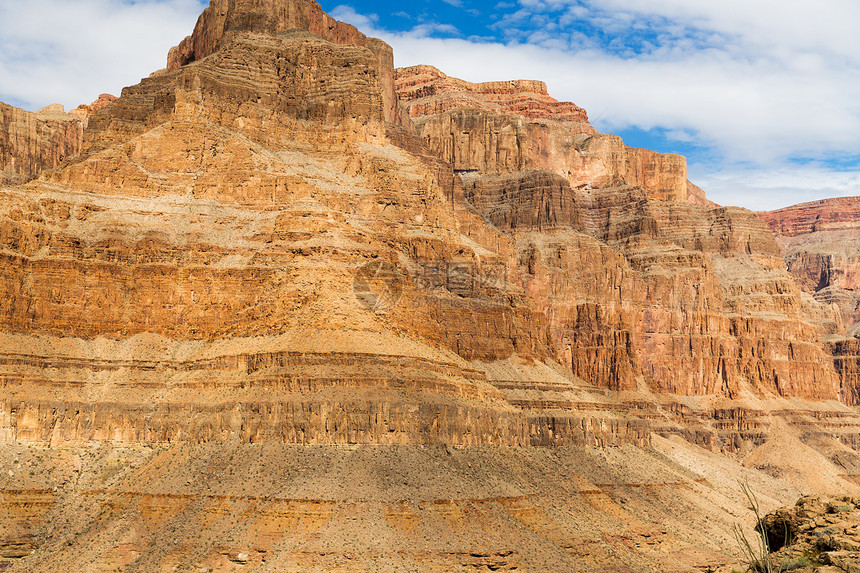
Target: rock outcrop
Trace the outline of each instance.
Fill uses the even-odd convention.
[[[765,515],[762,525],[773,554],[770,558],[773,568],[781,570],[826,573],[846,573],[860,569],[860,510],[857,497],[833,497],[803,496],[792,508],[783,508]]]

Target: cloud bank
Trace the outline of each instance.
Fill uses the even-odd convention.
[[[118,96],[123,87],[138,83],[140,79],[165,66],[168,50],[192,31],[197,17],[204,7],[198,0],[139,0],[130,3],[117,0],[5,0],[0,3],[0,101],[33,111],[51,103],[61,103],[68,109],[94,101],[100,93],[108,92]]]

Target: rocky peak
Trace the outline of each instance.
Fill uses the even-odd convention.
[[[167,71],[174,71],[192,62],[200,60],[216,52],[240,35],[250,33],[269,35],[293,31],[309,32],[335,44],[358,46],[370,50],[377,59],[381,72],[381,87],[386,122],[399,122],[394,85],[393,51],[386,43],[375,38],[368,38],[353,26],[339,21],[326,14],[315,0],[211,0],[210,4],[199,17],[192,34],[169,51],[167,65]]]
[[[193,33],[169,52],[167,70],[172,70],[212,54],[237,34],[249,32],[268,34],[297,30],[308,31],[335,43],[344,44],[367,45],[368,38],[351,25],[336,20],[324,12],[315,0],[213,0],[199,17]]]
[[[586,111],[570,102],[560,102],[550,96],[546,85],[543,81],[527,80],[498,81],[479,83],[472,83],[448,76],[433,66],[421,65],[396,70],[396,83],[398,95],[407,106],[411,117],[418,117],[446,112],[461,107],[467,107],[502,114],[520,115],[527,118],[582,123],[581,132],[597,133],[589,124]]]

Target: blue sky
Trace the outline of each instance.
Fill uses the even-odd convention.
[[[715,201],[758,209],[770,209],[831,196],[860,195],[860,33],[860,2],[853,0],[509,0],[494,3],[463,0],[414,0],[410,3],[361,0],[322,0],[324,10],[393,45],[397,65],[433,64],[449,75],[472,81],[528,78],[546,80],[552,96],[584,106],[600,132],[620,134],[628,144],[688,156],[690,178]],[[59,100],[68,108],[94,99],[102,92],[115,93],[163,65],[168,49],[189,33],[203,4],[195,0],[0,0],[0,100],[31,110]]]

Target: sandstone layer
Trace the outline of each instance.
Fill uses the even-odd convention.
[[[846,359],[854,347],[824,348],[847,337],[839,313],[803,292],[784,266],[778,244],[763,221],[744,209],[714,206],[687,178],[684,158],[626,147],[618,137],[595,133],[581,108],[552,99],[539,81],[468,84],[425,66],[395,72],[390,47],[326,16],[313,0],[212,0],[191,35],[169,53],[167,68],[124,90],[117,101],[91,106],[78,154],[23,185],[0,187],[0,448],[6,474],[0,474],[0,565],[21,571],[292,570],[684,570],[731,563],[731,524],[745,510],[735,479],[742,474],[769,492],[768,504],[784,506],[803,491],[860,490],[860,414],[852,408],[857,364]],[[798,455],[815,463],[815,473],[797,465]]]

